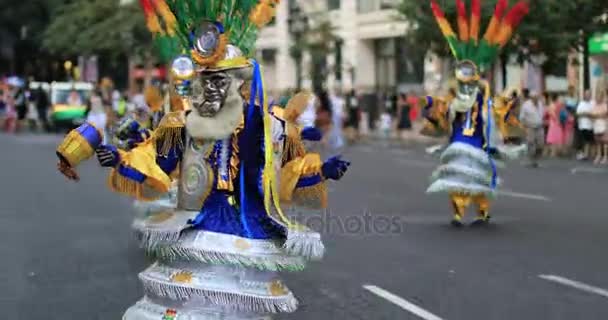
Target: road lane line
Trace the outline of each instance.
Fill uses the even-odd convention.
[[[364,285],[363,288],[388,301],[425,320],[441,320],[443,319],[433,314],[428,311],[423,309],[412,303],[383,289],[376,286],[370,285]]]
[[[545,196],[541,195],[537,195],[524,193],[520,193],[507,190],[499,190],[498,193],[500,195],[509,197],[526,199],[540,201],[549,202],[553,201],[551,199]]]
[[[601,174],[608,173],[608,172],[606,169],[591,167],[576,167],[571,170],[571,174],[575,175],[579,173],[589,173],[594,174],[599,173]]]
[[[574,288],[579,290],[598,295],[608,298],[608,291],[604,289],[590,285],[577,281],[554,275],[539,275],[539,278],[549,281],[557,283]]]

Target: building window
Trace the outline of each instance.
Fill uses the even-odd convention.
[[[358,8],[359,13],[368,13],[380,10],[393,9],[397,8],[399,4],[399,0],[357,0]]]
[[[341,0],[327,0],[327,5],[329,10],[336,10],[340,9],[340,6]]]

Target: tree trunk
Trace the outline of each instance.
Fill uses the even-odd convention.
[[[590,56],[588,43],[589,37],[587,34],[583,34],[583,85],[585,90],[591,89],[590,88]]]

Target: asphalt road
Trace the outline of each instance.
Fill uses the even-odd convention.
[[[402,149],[376,144],[351,147],[345,154],[353,163],[351,171],[342,182],[331,186],[331,208],[324,220],[312,217],[307,221],[323,231],[328,254],[322,262],[313,264],[304,272],[284,275],[288,284],[301,301],[300,311],[276,318],[281,320],[342,319],[506,320],[511,319],[608,319],[608,290],[608,257],[606,248],[608,244],[608,170],[598,169],[572,161],[547,161],[540,170],[527,169],[516,162],[501,171],[505,184],[492,210],[494,221],[488,228],[455,230],[448,226],[450,212],[446,197],[425,195],[429,175],[436,163],[419,148]],[[129,200],[110,193],[105,187],[105,171],[91,163],[79,168],[83,178],[79,184],[68,183],[55,170],[54,148],[60,138],[48,136],[0,136],[0,301],[1,319],[33,320],[64,319],[120,319],[122,312],[142,295],[136,275],[149,263],[137,247],[130,232]]]

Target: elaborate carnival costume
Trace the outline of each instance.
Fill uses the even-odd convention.
[[[296,311],[298,301],[278,277],[277,271],[302,271],[307,260],[321,258],[324,249],[319,234],[289,220],[281,208],[280,202],[296,205],[326,205],[326,179],[340,179],[350,164],[336,158],[321,163],[319,155],[306,153],[301,141],[302,133],[288,114],[273,114],[266,101],[260,67],[255,61],[246,58],[252,51],[257,30],[272,19],[278,1],[267,0],[215,1],[188,0],[162,1],[142,1],[149,26],[164,49],[173,52],[189,52],[176,58],[172,66],[177,85],[185,95],[190,110],[167,113],[149,138],[127,151],[108,145],[101,145],[99,131],[88,123],[71,132],[57,150],[60,158],[59,169],[70,178],[78,178],[73,168],[96,152],[101,165],[112,168],[108,182],[112,190],[143,200],[153,200],[169,191],[172,173],[179,169],[177,203],[162,210],[151,210],[135,220],[134,228],[144,248],[159,261],[140,274],[146,296],[126,312],[124,320],[171,319],[270,319],[273,313]]]
[[[515,28],[529,11],[528,4],[522,1],[517,3],[504,15],[508,5],[507,0],[499,0],[484,37],[479,39],[481,5],[480,0],[471,0],[472,16],[467,19],[464,1],[456,0],[457,8],[459,37],[455,34],[436,1],[431,0],[432,11],[444,35],[457,62],[455,73],[458,84],[455,96],[445,99],[429,96],[426,100],[425,115],[427,123],[426,132],[433,131],[450,135],[449,144],[440,157],[441,164],[432,175],[432,183],[428,189],[428,193],[447,192],[450,196],[454,212],[452,223],[455,226],[463,226],[462,220],[469,205],[474,204],[478,206],[478,214],[472,225],[483,225],[489,222],[490,199],[494,196],[498,180],[496,168],[500,160],[516,157],[521,153],[522,147],[511,148],[503,144],[502,137],[510,127],[518,125],[517,115],[512,112],[512,105],[505,104],[505,98],[492,98],[488,82],[481,79],[480,73],[490,67],[500,51],[512,36]]]

